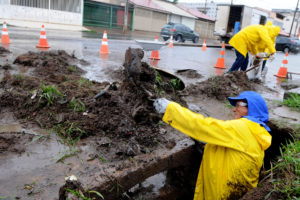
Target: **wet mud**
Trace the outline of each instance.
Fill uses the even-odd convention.
[[[17,132],[2,132],[4,133],[0,133],[0,157],[4,155],[4,154],[11,153],[20,154],[26,151],[26,145],[32,141],[33,137],[33,135]]]
[[[245,73],[241,71],[237,71],[226,75],[220,76],[214,76],[210,78],[205,81],[190,85],[187,89],[189,95],[193,95],[197,96],[201,95],[205,95],[211,98],[215,98],[219,100],[225,100],[227,97],[232,96],[236,96],[243,91],[248,90],[256,91],[255,87],[256,83],[252,81],[250,81]]]
[[[140,49],[130,49],[126,50],[124,66],[113,74],[122,81],[113,83],[89,81],[81,76],[86,72],[75,64],[88,65],[89,63],[63,51],[31,52],[18,56],[13,63],[0,66],[4,75],[0,83],[0,109],[8,111],[26,128],[33,124],[56,133],[65,143],[74,145],[77,141],[82,140],[81,145],[90,145],[87,139],[91,138],[95,147],[95,153],[89,155],[88,162],[94,162],[95,159],[103,162],[133,159],[136,156],[150,153],[163,146],[170,151],[177,145],[177,141],[165,139],[165,131],[160,124],[161,116],[154,111],[153,102],[156,98],[163,97],[177,102],[184,106],[188,106],[184,96],[188,95],[197,96],[204,96],[222,101],[229,96],[235,96],[245,90],[256,90],[258,82],[250,81],[244,72],[235,72],[227,75],[212,77],[205,81],[187,86],[183,91],[179,80],[161,71],[150,67],[146,62],[142,62],[144,52]],[[168,170],[166,183],[158,195],[150,196],[147,199],[192,199],[193,190],[201,159],[201,154],[195,149],[187,165]],[[0,157],[9,153],[18,154],[26,152],[26,144],[33,140],[33,135],[20,132],[2,132],[0,136]],[[125,195],[116,197],[107,194],[106,199],[138,199],[140,195],[147,197],[152,187],[143,187],[133,192],[129,192]],[[270,153],[266,153],[266,163],[278,155],[279,147],[282,143],[282,132],[288,132],[289,130],[274,131],[274,137],[278,136]],[[121,174],[121,170],[133,168],[131,165],[141,166],[146,165],[147,161],[137,160],[126,164],[117,166],[113,164],[109,165],[116,168],[115,174]],[[197,71],[178,71],[177,74],[191,78],[201,78]],[[253,199],[269,190],[267,183],[264,190],[259,190],[247,199]],[[12,64],[23,68],[26,73],[16,74],[11,69]],[[67,199],[65,189],[68,185],[63,185],[60,192],[60,199]],[[88,174],[91,176],[85,178],[86,182],[94,179],[94,175]],[[122,183],[130,182],[126,174]],[[276,125],[270,126],[272,130],[280,130]],[[76,185],[82,190],[81,182]],[[93,168],[95,173],[99,168]],[[104,190],[97,188],[105,194]]]

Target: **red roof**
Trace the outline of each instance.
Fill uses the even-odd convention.
[[[129,0],[129,2],[135,4],[135,5],[143,7],[152,9],[164,12],[167,12],[168,14],[168,11],[162,7],[161,7],[153,1],[151,0]]]
[[[194,16],[198,18],[205,19],[211,21],[215,21],[215,20],[203,13],[195,9],[188,8],[184,6],[181,4],[180,4],[177,6],[184,10],[188,12]]]

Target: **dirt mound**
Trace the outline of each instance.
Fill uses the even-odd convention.
[[[8,70],[0,84],[0,88],[5,91],[0,95],[1,107],[11,108],[17,118],[37,123],[43,128],[55,130],[58,134],[64,138],[66,142],[71,142],[83,137],[88,137],[92,135],[102,136],[108,137],[112,144],[118,146],[118,142],[125,141],[133,143],[131,150],[127,151],[121,151],[118,153],[133,156],[143,152],[143,149],[152,147],[164,141],[159,132],[159,127],[158,123],[161,118],[155,111],[153,107],[153,99],[163,96],[184,103],[178,95],[176,89],[176,84],[172,84],[169,78],[159,74],[157,71],[149,67],[147,63],[141,62],[141,58],[136,53],[131,59],[127,59],[127,63],[123,72],[124,79],[122,83],[96,83],[80,77],[80,75],[83,71],[78,68],[73,66],[74,70],[70,70],[71,62],[76,61],[75,57],[69,55],[63,51],[35,53],[31,52],[20,56],[14,62],[29,67],[34,67],[33,76],[26,76],[21,74],[11,75]],[[132,67],[137,67],[137,71]],[[132,66],[133,60],[135,64]],[[127,67],[131,67],[129,71]]]
[[[3,132],[5,133],[0,133],[0,154],[6,153],[7,152],[20,153],[25,152],[26,146],[26,144],[30,142],[32,140],[33,136],[33,135],[23,133],[13,132]]]
[[[0,56],[3,56],[1,55],[6,54],[11,53],[11,52],[3,47],[0,47]]]
[[[229,74],[220,76],[216,76],[212,77],[205,81],[197,83],[198,84],[190,85],[186,90],[187,92],[192,95],[199,95],[204,94],[208,96],[208,97],[212,97],[217,99],[219,100],[223,100],[227,98],[229,96],[235,96],[245,90],[251,90],[255,91],[255,89],[252,82],[250,81],[245,73],[241,71],[236,71],[238,72],[233,72]]]
[[[183,70],[177,70],[177,71],[176,73],[180,75],[184,76],[188,78],[193,78],[193,79],[197,78],[201,78],[204,76],[200,74],[195,70],[189,69],[185,69]]]

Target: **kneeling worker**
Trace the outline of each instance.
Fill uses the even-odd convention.
[[[271,144],[271,135],[267,132],[271,129],[265,124],[269,118],[268,109],[266,103],[259,93],[251,91],[244,91],[237,97],[228,97],[230,104],[236,107],[233,110],[235,119],[224,121],[209,117],[205,118],[203,115],[195,113],[185,108],[174,102],[171,102],[164,98],[156,99],[154,103],[155,109],[160,113],[164,113],[163,121],[187,135],[195,139],[206,143],[196,185],[194,196],[194,200],[240,199],[246,192],[256,187],[259,179],[259,173],[263,163],[264,157],[264,152]]]

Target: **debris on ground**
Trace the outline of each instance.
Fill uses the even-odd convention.
[[[190,69],[184,69],[182,70],[177,70],[176,73],[177,74],[184,76],[187,78],[194,79],[198,79],[203,78],[203,75],[199,74],[196,70]]]
[[[80,77],[85,72],[72,63],[78,60],[73,56],[68,55],[65,51],[31,52],[21,55],[15,59],[14,64],[19,64],[32,69],[32,75],[16,74],[11,75],[8,71],[0,83],[0,88],[4,90],[0,96],[1,103],[0,107],[12,109],[16,117],[21,120],[36,123],[42,128],[55,130],[60,136],[68,140],[73,140],[87,137],[94,135],[101,137],[108,137],[111,142],[110,146],[115,148],[117,160],[122,156],[134,156],[144,152],[160,143],[164,143],[164,139],[161,136],[158,123],[161,118],[155,111],[153,107],[153,99],[162,96],[175,100],[184,104],[184,101],[177,95],[176,84],[172,83],[170,79],[160,74],[146,63],[141,61],[143,54],[142,49],[127,49],[123,74],[123,79],[121,83],[113,83],[105,82],[99,83]],[[126,145],[123,149],[119,142],[126,141]]]
[[[2,54],[7,54],[12,53],[10,51],[5,48],[0,46],[0,56],[6,56]]]
[[[205,81],[190,85],[187,89],[189,95],[199,95],[203,94],[208,96],[209,97],[215,98],[219,100],[223,100],[230,96],[236,96],[243,91],[248,90],[256,91],[255,90],[254,83],[249,80],[246,74],[242,71],[237,71],[226,75],[218,76],[214,76],[210,78]]]

